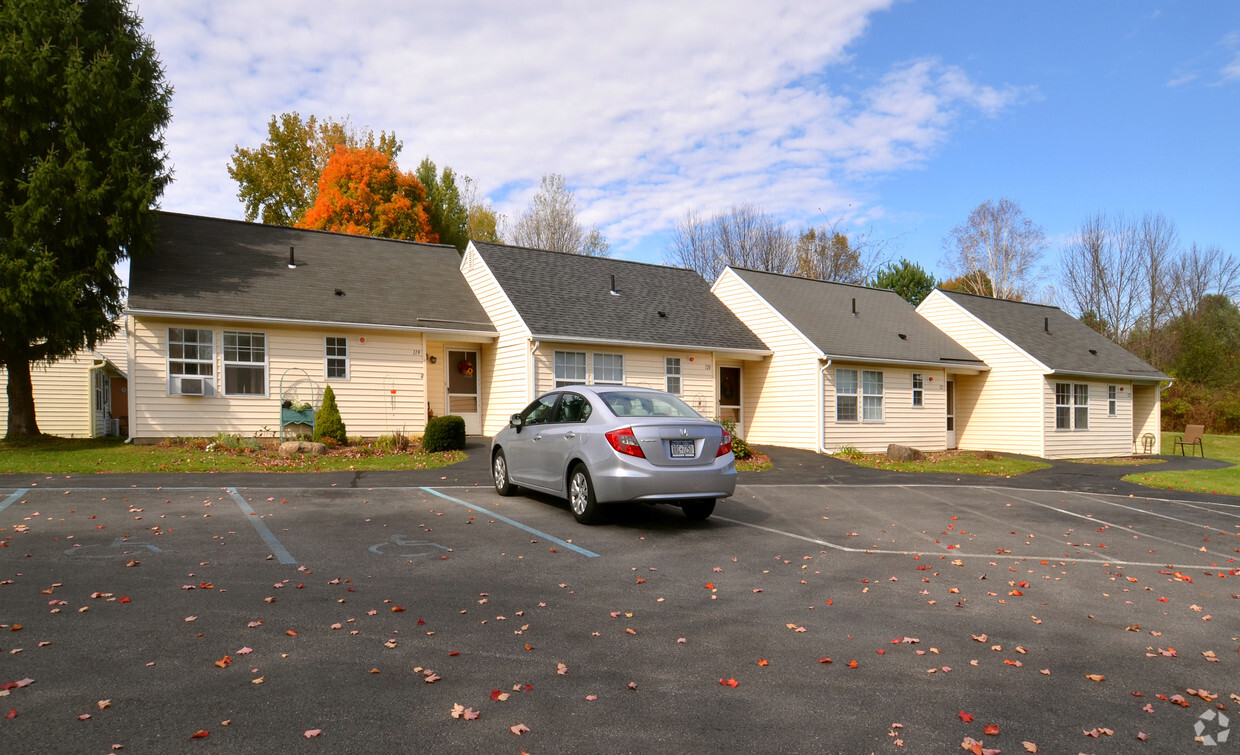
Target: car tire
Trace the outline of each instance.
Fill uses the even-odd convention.
[[[716,499],[698,499],[684,502],[681,506],[687,519],[691,521],[702,521],[710,517],[714,510],[716,503]]]
[[[494,454],[492,468],[495,489],[498,495],[503,496],[512,496],[516,491],[516,486],[512,483],[510,479],[504,451],[501,449]]]
[[[592,481],[586,467],[579,463],[573,467],[569,474],[568,497],[570,508],[576,521],[582,524],[589,525],[598,523],[602,518],[602,506],[598,503]]]

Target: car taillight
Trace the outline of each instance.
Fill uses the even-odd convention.
[[[732,451],[732,436],[727,430],[723,430],[720,444],[716,456],[718,457]]]
[[[611,431],[604,434],[609,443],[617,452],[635,457],[646,458],[630,426],[621,429]]]

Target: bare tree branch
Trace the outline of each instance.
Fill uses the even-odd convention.
[[[1002,197],[997,203],[988,200],[974,209],[966,222],[954,228],[944,240],[945,257],[942,263],[957,277],[965,280],[975,292],[985,291],[988,281],[995,298],[1010,299],[1026,298],[1033,285],[1038,263],[1047,244],[1044,231],[1025,216],[1017,203]]]

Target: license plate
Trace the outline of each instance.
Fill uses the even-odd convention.
[[[670,458],[693,458],[695,455],[695,443],[691,440],[670,440]]]

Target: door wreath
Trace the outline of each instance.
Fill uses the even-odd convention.
[[[457,367],[459,373],[465,376],[473,376],[475,371],[474,364],[467,359],[459,362]]]

